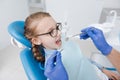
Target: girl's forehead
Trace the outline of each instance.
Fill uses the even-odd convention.
[[[40,19],[39,25],[52,25],[56,24],[56,21],[51,17],[47,17],[43,18],[41,21]]]
[[[47,32],[51,29],[53,29],[56,25],[56,21],[51,17],[47,17],[43,19],[38,23],[37,30],[38,32],[38,30],[42,32]]]

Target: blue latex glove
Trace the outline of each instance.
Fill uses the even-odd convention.
[[[112,48],[106,41],[104,37],[103,32],[99,29],[93,27],[90,27],[86,28],[80,31],[82,32],[80,35],[80,39],[88,39],[90,37],[97,48],[97,49],[101,51],[103,55],[107,55],[111,52]]]
[[[48,60],[45,67],[45,72],[44,73],[47,78],[51,80],[68,80],[68,76],[66,71],[62,63],[61,58],[61,53],[57,51],[56,52],[57,55],[55,56],[51,56]]]

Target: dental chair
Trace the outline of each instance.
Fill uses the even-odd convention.
[[[47,80],[47,79],[44,75],[44,70],[40,68],[40,62],[37,62],[34,58],[31,50],[31,46],[32,46],[30,42],[28,42],[30,41],[26,39],[24,35],[24,21],[15,21],[11,23],[8,27],[8,31],[12,38],[12,42],[17,44],[18,43],[22,44],[23,45],[22,50],[20,53],[20,58],[24,68],[26,74],[29,80]]]

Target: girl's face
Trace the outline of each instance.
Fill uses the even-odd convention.
[[[60,48],[61,44],[62,44],[61,39],[61,33],[58,29],[57,31],[57,24],[53,18],[51,17],[46,17],[40,21],[37,26],[36,31],[36,32],[38,36],[37,37],[33,39],[33,43],[34,41],[36,45],[40,45],[41,44],[47,49],[56,49]],[[45,33],[51,33],[53,35],[48,34]],[[51,36],[54,35],[54,32],[56,36]],[[41,35],[42,34],[44,35]]]

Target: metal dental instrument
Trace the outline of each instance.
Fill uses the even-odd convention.
[[[67,37],[66,37],[65,41],[67,41],[72,38],[80,35],[82,33],[77,33],[79,34],[75,34],[71,36]]]
[[[75,34],[71,36],[66,37],[65,40],[66,41],[67,41],[72,38],[79,36],[81,34],[87,35],[87,33],[86,32],[82,32],[82,33]],[[92,31],[94,28],[89,29]]]

